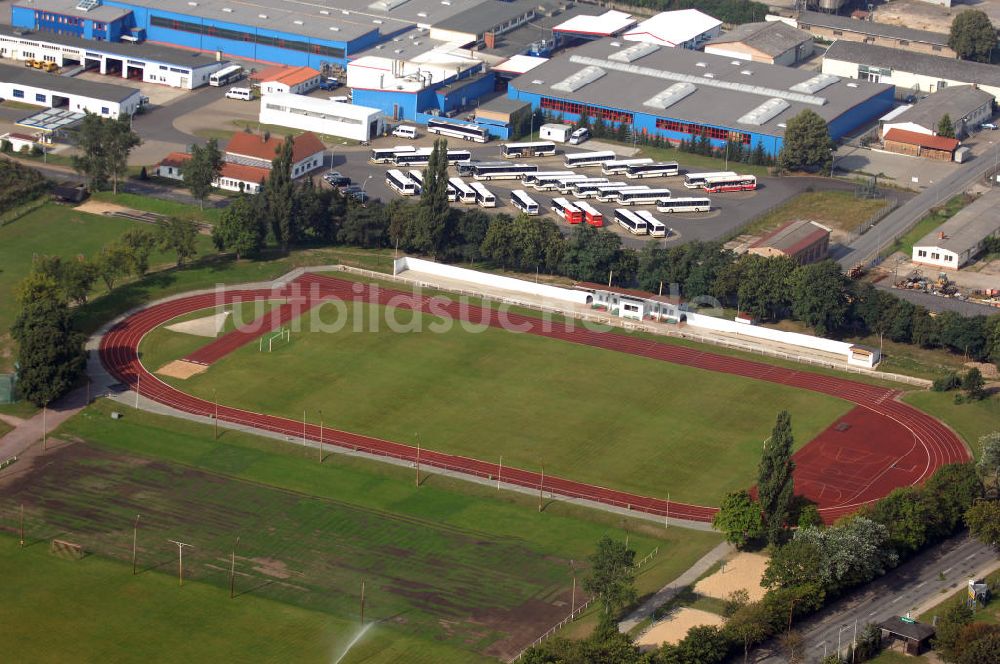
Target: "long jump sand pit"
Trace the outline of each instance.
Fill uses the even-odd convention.
[[[666,618],[656,623],[639,637],[636,642],[639,647],[646,649],[657,648],[666,643],[676,644],[684,638],[691,627],[705,625],[719,626],[723,624],[723,618],[716,614],[701,610],[684,607],[672,611]]]
[[[722,599],[726,599],[736,590],[742,589],[747,591],[750,601],[756,601],[762,599],[765,591],[760,584],[761,579],[766,568],[768,557],[762,554],[742,552],[725,562],[720,570],[713,574],[698,581],[694,588],[694,592],[701,595]]]
[[[180,379],[186,379],[203,372],[209,369],[207,365],[191,362],[184,360],[175,360],[161,367],[156,373],[169,377]]]

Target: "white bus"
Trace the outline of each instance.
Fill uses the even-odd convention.
[[[626,172],[628,166],[642,164],[649,164],[655,161],[650,158],[638,158],[634,159],[615,160],[602,163],[602,173],[606,175],[617,174],[621,174]]]
[[[457,200],[462,203],[471,204],[476,203],[476,192],[460,178],[456,177],[451,177],[448,182],[457,190]]]
[[[603,215],[586,201],[573,201],[573,205],[582,211],[584,216],[584,221],[589,225],[596,227],[603,227]]]
[[[711,202],[709,198],[693,197],[685,198],[670,198],[657,201],[656,206],[658,211],[667,213],[680,212],[708,212],[711,208]]]
[[[607,184],[608,182],[607,178],[586,178],[581,180],[574,177],[566,177],[557,181],[557,189],[563,194],[568,194],[575,190],[578,185],[592,184],[596,185]]]
[[[614,213],[616,222],[629,232],[635,235],[645,235],[648,231],[646,221],[642,219],[632,211],[621,208],[617,208]]]
[[[629,186],[628,183],[619,181],[613,182],[601,177],[602,182],[598,182],[590,180],[581,180],[573,183],[572,192],[577,198],[585,198],[596,197],[599,188],[606,185],[610,186],[614,185]]]
[[[459,196],[459,192],[453,185],[450,181],[447,183],[447,198],[449,202],[456,202]]]
[[[554,190],[559,188],[560,183],[567,182],[571,182],[586,179],[585,175],[580,174],[576,175],[570,175],[554,176],[550,175],[537,177],[531,186],[538,191]]]
[[[548,156],[556,155],[556,145],[552,142],[525,142],[523,143],[507,143],[501,145],[501,156],[506,159]]]
[[[417,193],[418,195],[422,193],[423,183],[423,176],[421,171],[417,170],[410,170],[406,173],[409,177],[415,184],[417,188]]]
[[[616,153],[609,151],[597,151],[595,152],[589,152],[569,154],[565,155],[564,165],[568,168],[575,168],[593,166],[599,166],[606,162],[616,160]]]
[[[527,175],[537,172],[537,166],[526,164],[512,164],[506,162],[498,164],[474,164],[469,170],[474,178],[478,180],[509,179],[522,179]]]
[[[596,199],[603,202],[609,202],[617,200],[618,194],[623,191],[644,191],[649,189],[649,186],[633,185],[625,183],[613,184],[601,185],[596,190]]]
[[[570,224],[578,224],[583,222],[583,212],[578,208],[564,198],[555,198],[552,202],[552,211]]]
[[[411,152],[399,152],[394,155],[393,162],[395,166],[428,166],[432,148],[422,148]],[[456,164],[471,161],[471,153],[466,150],[447,150],[447,158],[449,164]]]
[[[684,186],[688,188],[703,188],[707,179],[718,177],[736,176],[737,173],[730,171],[725,171],[723,172],[715,172],[689,173],[685,175]]]
[[[474,191],[476,203],[481,207],[488,208],[496,207],[497,203],[495,195],[488,190],[484,185],[479,182],[470,182],[469,187]]]
[[[751,175],[737,175],[733,176],[725,176],[710,178],[706,181],[703,187],[704,191],[709,193],[724,192],[751,191],[756,190],[757,186],[757,182],[755,176]]]
[[[209,85],[218,87],[227,85],[244,77],[244,71],[242,66],[238,65],[230,65],[219,70],[211,74],[209,78]]]
[[[531,198],[524,190],[512,190],[510,201],[513,206],[529,216],[537,216],[540,212],[539,204]]]
[[[646,223],[648,234],[652,237],[656,238],[661,237],[667,237],[668,231],[666,225],[659,221],[651,212],[644,210],[638,210],[634,213]]]
[[[679,174],[679,164],[676,162],[653,162],[642,164],[632,164],[626,167],[625,174],[627,178],[634,179],[663,176],[665,177],[676,176]]]
[[[385,182],[389,188],[404,196],[412,196],[418,194],[416,185],[410,177],[399,170],[393,169],[385,172]]]
[[[390,148],[375,148],[371,150],[370,159],[371,163],[393,163],[397,154],[406,153],[411,153],[416,152],[416,148],[412,146],[398,146]]]
[[[621,205],[655,205],[659,199],[671,198],[671,190],[664,188],[650,188],[643,190],[638,190],[626,189],[618,191],[614,200]]]
[[[427,124],[427,131],[431,133],[458,138],[475,142],[484,143],[489,140],[489,135],[486,129],[480,125],[459,123],[443,119],[431,118]]]
[[[525,185],[534,185],[538,178],[549,177],[566,177],[576,175],[576,173],[572,171],[536,171],[525,175],[523,181]]]

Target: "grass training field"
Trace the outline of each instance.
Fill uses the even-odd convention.
[[[328,426],[493,461],[503,454],[504,464],[532,469],[592,483],[701,504],[718,504],[727,491],[748,487],[754,482],[762,443],[769,434],[776,414],[782,407],[792,412],[796,443],[801,447],[851,407],[845,401],[779,385],[663,363],[623,354],[494,329],[472,334],[456,325],[447,333],[393,333],[384,326],[380,332],[352,332],[354,312],[349,310],[344,328],[337,333],[293,332],[291,344],[263,354],[253,342],[222,359],[201,375],[172,384],[210,400],[216,392],[221,403],[299,419],[305,410],[310,421],[317,422],[320,409]],[[146,336],[142,350],[185,345],[174,338],[179,334],[161,328]],[[405,325],[413,314],[395,309],[396,320]],[[170,359],[159,356],[147,365],[154,370]],[[364,317],[386,313],[362,306]],[[423,316],[426,331],[434,317]]]
[[[5,611],[53,612],[56,619],[73,628],[74,639],[51,646],[87,653],[128,646],[144,626],[147,631],[132,656],[115,661],[139,661],[187,641],[198,643],[202,632],[213,632],[200,659],[222,645],[217,633],[251,632],[272,613],[277,626],[301,618],[301,626],[251,660],[287,662],[287,652],[302,652],[305,661],[331,661],[357,630],[361,579],[366,580],[366,621],[376,625],[343,662],[474,662],[486,655],[510,656],[567,613],[573,570],[582,577],[586,559],[601,536],[628,537],[641,557],[659,545],[660,552],[639,576],[640,592],[651,592],[674,578],[719,541],[718,535],[641,522],[554,502],[539,515],[532,497],[431,475],[417,489],[410,470],[333,454],[323,463],[294,446],[231,431],[213,441],[212,427],[127,409],[123,420],[110,420],[113,403],[99,402],[65,424],[58,435],[79,441],[45,457],[44,473],[30,467],[0,483],[0,526],[16,536],[18,504],[24,504],[28,550],[46,551],[52,537],[72,541],[97,554],[74,563],[42,560],[23,583],[40,585],[39,592],[6,594]],[[103,642],[114,629],[111,619],[93,620],[107,603],[110,615],[123,615],[121,600],[132,595],[158,608],[155,621],[144,615],[112,645]],[[38,621],[5,643],[5,652],[26,653],[38,640]],[[237,535],[237,599],[227,598],[229,557]],[[195,545],[185,551],[185,587],[177,588],[177,552],[169,538]],[[133,579],[130,567],[132,526],[139,513],[138,576]],[[121,577],[87,593],[90,571]],[[5,558],[17,540],[0,538],[0,561],[18,575],[16,563]],[[193,622],[185,607],[194,615],[218,614],[218,621]],[[82,602],[91,604],[87,623],[78,614]],[[57,604],[64,583],[66,607]]]

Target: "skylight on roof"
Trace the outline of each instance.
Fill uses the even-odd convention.
[[[659,109],[665,109],[680,101],[695,92],[697,88],[694,84],[687,82],[680,82],[672,85],[653,97],[645,101],[643,105]]]
[[[737,123],[760,126],[764,124],[777,116],[790,107],[790,104],[785,100],[777,98],[771,98],[738,119]]]
[[[632,62],[660,50],[660,47],[654,44],[643,42],[634,45],[608,56],[608,59],[623,62]]]
[[[838,81],[839,77],[829,74],[821,73],[807,80],[792,86],[788,89],[797,92],[812,94],[829,86]]]
[[[569,92],[574,92],[599,79],[606,74],[605,70],[595,66],[588,66],[550,87],[554,90]]]

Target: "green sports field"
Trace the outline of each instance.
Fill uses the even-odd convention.
[[[660,546],[660,553],[638,575],[639,593],[650,593],[679,574],[719,541],[719,535],[636,521],[555,502],[538,514],[533,498],[432,475],[417,489],[411,470],[334,454],[322,463],[295,446],[228,430],[215,442],[211,427],[125,408],[125,419],[110,420],[115,403],[99,402],[62,426],[57,436],[77,441],[0,484],[0,530],[16,535],[19,504],[24,504],[28,550],[16,552],[16,540],[0,537],[0,567],[33,592],[8,592],[0,615],[19,616],[19,629],[5,631],[4,650],[18,661],[93,661],[106,655],[123,662],[161,660],[164,652],[186,653],[203,662],[217,655],[225,661],[288,661],[290,652],[300,654],[302,661],[333,661],[358,625],[361,578],[366,581],[366,621],[376,625],[343,663],[473,663],[488,655],[509,656],[565,615],[573,571],[584,574],[585,560],[601,536],[627,537],[641,556]],[[92,555],[77,562],[58,561],[45,552],[54,537],[82,544]],[[176,550],[168,538],[195,545],[185,552],[185,586],[177,588]],[[228,564],[235,539],[238,535],[236,600],[228,599]],[[132,578],[130,564],[132,524],[139,513],[138,575]],[[47,641],[46,657],[30,657],[44,633],[72,633],[73,639]],[[226,654],[225,639],[247,635]]]
[[[754,483],[762,441],[767,437],[777,412],[784,407],[792,413],[796,441],[801,447],[851,407],[849,402],[792,388],[496,329],[473,334],[456,325],[443,334],[426,331],[436,321],[425,314],[422,333],[393,333],[383,323],[379,332],[355,332],[354,307],[350,307],[341,332],[295,332],[290,344],[263,354],[251,343],[217,362],[206,373],[186,380],[169,380],[177,387],[210,400],[216,392],[222,403],[298,419],[318,420],[320,409],[328,426],[493,461],[502,455],[504,464],[532,469],[601,485],[706,505],[718,504],[725,493]],[[161,328],[148,335],[142,349],[178,344],[174,333]],[[399,324],[408,324],[411,313],[400,309],[393,312]],[[365,305],[359,309],[362,316],[386,314]]]

